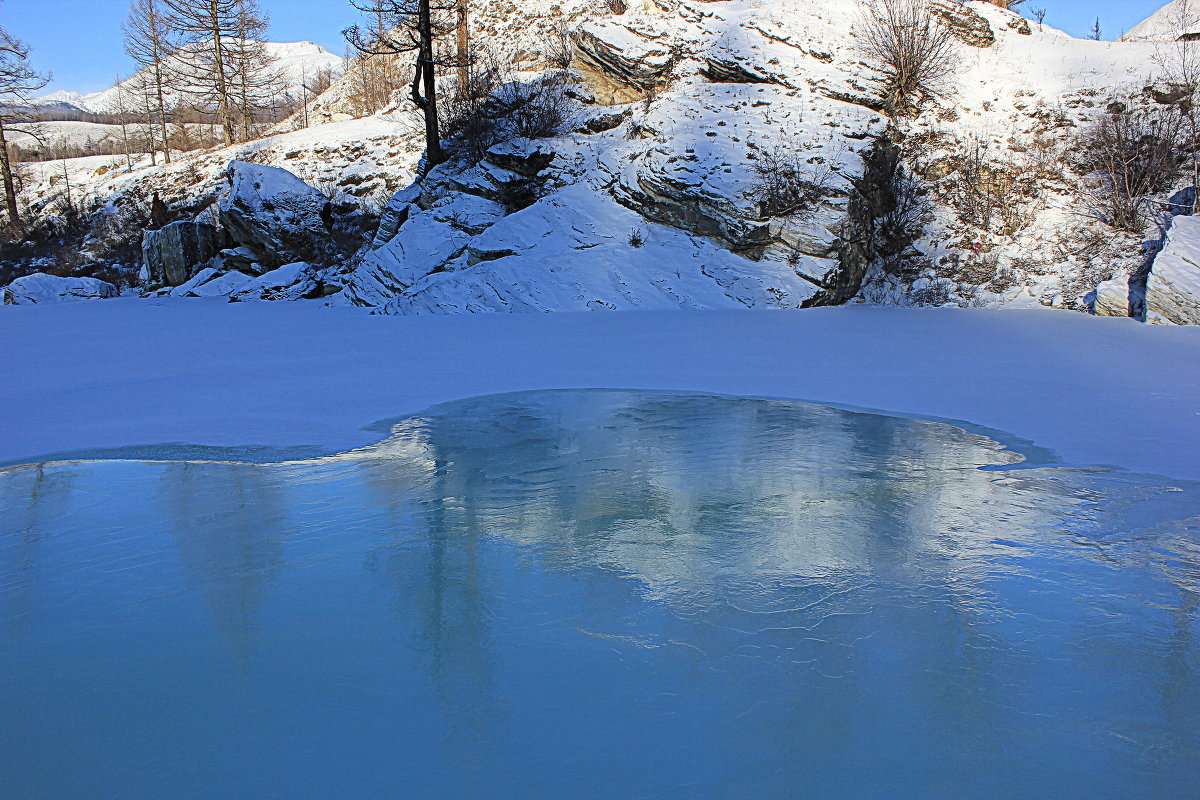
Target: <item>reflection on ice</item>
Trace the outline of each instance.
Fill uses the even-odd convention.
[[[155,796],[688,797],[1172,797],[1188,790],[1200,765],[1200,528],[1198,487],[1118,474],[1064,469],[983,469],[1019,460],[996,442],[943,425],[778,401],[611,391],[526,393],[461,401],[403,420],[380,445],[325,459],[272,465],[106,462],[0,470],[0,768],[29,796],[150,797]]]

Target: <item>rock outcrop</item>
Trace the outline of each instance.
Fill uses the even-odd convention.
[[[330,202],[325,196],[285,169],[237,161],[233,161],[226,172],[230,187],[229,195],[219,202],[221,226],[235,243],[249,251],[255,261],[268,270],[299,261],[320,261],[330,250],[332,243],[330,230],[332,222]]]
[[[1146,299],[1146,322],[1185,325],[1200,325],[1200,216],[1179,216],[1174,219],[1163,248],[1155,258],[1147,278]]]
[[[1122,276],[1102,282],[1097,286],[1092,299],[1092,310],[1097,316],[1118,317],[1129,317],[1133,315],[1133,309],[1130,302],[1130,295],[1131,291],[1129,279]]]
[[[187,281],[218,252],[220,235],[212,225],[188,221],[181,221],[169,224],[157,230],[149,230],[144,233],[142,245],[143,265],[142,278],[143,288],[150,290],[181,285]]]
[[[118,296],[119,292],[114,285],[94,278],[53,276],[45,273],[37,273],[15,280],[1,291],[3,305],[30,305],[92,299],[104,299]]]
[[[994,46],[997,37],[988,20],[959,0],[931,0],[930,7],[931,12],[941,19],[955,37],[968,46],[983,48]],[[1023,32],[1028,34],[1028,25]]]

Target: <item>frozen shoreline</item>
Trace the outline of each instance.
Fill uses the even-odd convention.
[[[0,379],[0,462],[30,461],[63,452],[161,444],[301,448],[332,452],[373,443],[384,435],[366,426],[450,400],[502,392],[572,388],[656,389],[788,398],[918,417],[963,421],[1026,439],[1073,465],[1107,465],[1184,479],[1200,479],[1200,330],[1037,310],[919,310],[854,306],[800,311],[684,312],[388,317],[303,303],[231,303],[201,300],[124,299],[0,309]]]

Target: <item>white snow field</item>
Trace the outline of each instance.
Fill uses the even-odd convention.
[[[1108,465],[1183,479],[1200,479],[1200,330],[1037,310],[898,309],[860,305],[799,311],[648,312],[396,317],[312,304],[123,298],[87,303],[5,308],[0,312],[0,420],[0,463],[30,463],[54,454],[137,445],[310,446],[333,452],[374,443],[386,434],[363,426],[454,399],[513,391],[567,388],[658,389],[791,398],[918,417],[965,421],[1029,441],[1071,465]]]

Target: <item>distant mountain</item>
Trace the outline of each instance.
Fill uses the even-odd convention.
[[[266,43],[267,52],[276,58],[276,66],[282,75],[286,94],[293,96],[298,95],[302,83],[309,81],[321,70],[340,70],[344,59],[311,42],[291,43]],[[112,113],[119,107],[118,88],[114,87],[104,91],[85,95],[72,91],[57,91],[31,100],[28,104],[40,109],[61,111],[76,110],[87,113]],[[167,104],[172,107],[182,104],[187,95],[187,91],[174,91],[167,96]],[[138,79],[136,74],[121,84],[125,92],[129,92]]]
[[[1174,41],[1184,36],[1200,36],[1200,0],[1174,0],[1161,8],[1121,37],[1121,41]]]

